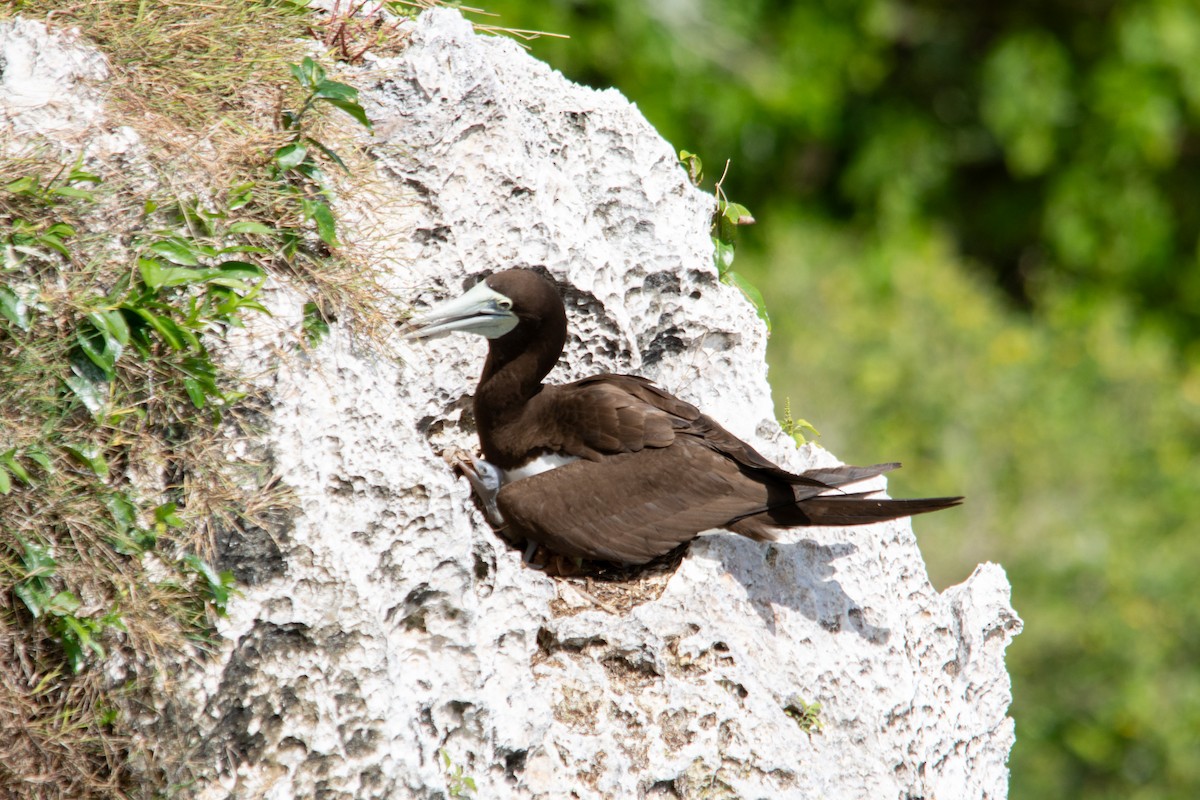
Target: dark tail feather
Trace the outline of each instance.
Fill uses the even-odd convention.
[[[867,499],[863,494],[852,494],[838,495],[834,494],[808,498],[798,503],[796,509],[808,519],[807,524],[825,526],[847,526],[868,524],[917,515],[957,506],[963,501],[962,497],[927,498],[915,499]]]
[[[817,496],[838,488],[876,477],[899,467],[899,462],[893,462],[862,467],[846,465],[808,470],[798,475],[787,476],[792,487],[796,502]]]
[[[872,492],[824,493],[809,495],[807,491],[795,486],[796,499],[795,510],[808,521],[798,524],[842,526],[868,524],[927,513],[959,505],[963,501],[962,497],[906,499],[868,498]],[[804,471],[802,477],[835,488],[852,484],[884,474],[901,466],[898,461],[863,467],[846,465]]]
[[[797,475],[779,471],[791,486],[770,493],[767,508],[732,521],[722,527],[757,540],[773,540],[780,529],[804,526],[850,526],[870,524],[922,514],[956,506],[962,503],[963,497],[904,499],[872,498],[876,491],[858,492],[842,492],[839,488],[876,477],[899,467],[898,461],[863,467],[846,465],[808,470]]]
[[[905,499],[869,498],[870,492],[842,494],[827,494],[780,504],[764,511],[744,517],[723,527],[755,540],[774,541],[780,529],[807,526],[854,526],[882,522],[940,510],[961,504],[963,497]]]
[[[863,467],[845,465],[807,470],[796,477],[804,478],[804,483],[817,482],[830,488],[834,488],[854,483],[881,475],[900,467],[900,462],[892,462]]]

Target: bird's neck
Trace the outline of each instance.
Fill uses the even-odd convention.
[[[527,351],[511,357],[498,357],[493,350],[489,355],[475,394],[476,413],[488,418],[507,417],[523,408],[528,401],[541,390],[542,380],[549,371],[539,364],[535,353]]]
[[[493,340],[490,344],[488,357],[474,397],[475,415],[479,438],[486,459],[504,469],[518,467],[525,457],[529,439],[528,431],[517,431],[521,426],[531,424],[523,416],[530,400],[542,390],[544,377],[551,371],[562,351],[565,338],[525,336]]]

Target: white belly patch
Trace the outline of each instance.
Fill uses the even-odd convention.
[[[579,457],[549,453],[536,457],[520,467],[505,471],[503,480],[505,484],[542,473],[570,463],[579,460]]]

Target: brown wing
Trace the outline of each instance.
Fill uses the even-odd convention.
[[[783,470],[692,405],[662,390],[646,379],[628,375],[602,374],[564,385],[548,385],[529,402],[526,413],[541,421],[554,420],[554,430],[549,438],[554,451],[595,461],[606,455],[635,452],[650,448],[669,447],[680,436],[696,438],[710,449],[754,470],[763,470],[778,479],[823,490],[831,487],[819,480]]]
[[[865,467],[843,466],[818,469],[784,482],[761,470],[749,469],[694,436],[683,434],[670,447],[647,447],[640,451],[614,454],[595,461],[583,459],[503,486],[496,503],[512,534],[565,555],[639,565],[666,553],[709,529],[723,528],[758,540],[773,540],[780,528],[814,525],[863,525],[957,506],[961,497],[898,500],[874,497],[869,493],[840,493],[836,488],[822,495],[807,482],[838,488],[889,471],[894,463]]]
[[[681,437],[674,446],[608,456],[598,461],[581,460],[504,486],[496,501],[512,532],[566,555],[634,564],[644,563],[695,537],[699,533],[790,500],[790,486],[755,481],[730,460],[692,437]]]
[[[669,446],[675,439],[676,432],[685,428],[701,414],[695,407],[656,389],[643,379],[632,376],[606,374],[563,385],[548,385],[528,403],[525,415],[537,419],[542,427],[540,433],[557,452],[597,461],[603,455],[632,452]]]

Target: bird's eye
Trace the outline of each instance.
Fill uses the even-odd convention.
[[[511,300],[507,298],[502,298],[497,301],[497,304],[500,309],[507,311],[512,309],[513,304]]]

